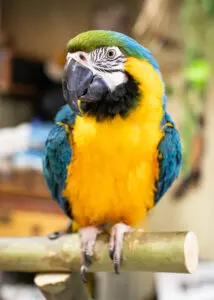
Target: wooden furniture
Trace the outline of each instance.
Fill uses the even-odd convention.
[[[43,63],[35,59],[24,56],[19,54],[15,54],[11,49],[7,48],[0,48],[0,93],[5,95],[12,94],[18,96],[31,96],[35,95],[38,89],[39,79],[43,73],[43,69],[42,67]]]
[[[42,174],[35,172],[29,171],[27,172],[14,172],[12,178],[4,180],[0,180],[0,236],[22,236],[41,235],[45,235],[55,231],[64,230],[68,224],[69,220],[61,211],[56,203],[51,198],[43,180]]]

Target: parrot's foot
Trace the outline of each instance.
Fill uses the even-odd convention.
[[[48,235],[48,237],[50,240],[54,240],[57,239],[66,234],[66,232],[62,232],[64,231],[60,232],[54,232]]]
[[[99,228],[94,226],[89,226],[87,227],[82,228],[79,230],[80,234],[81,245],[82,259],[81,274],[82,278],[85,283],[87,282],[86,277],[86,272],[87,268],[92,262],[92,260],[94,252],[94,248],[97,236],[103,231]]]
[[[119,268],[120,270],[121,255],[123,243],[124,234],[135,230],[131,227],[123,223],[116,223],[112,228],[110,233],[109,250],[110,257],[113,261],[114,265],[114,270],[116,274],[119,274],[120,272]]]

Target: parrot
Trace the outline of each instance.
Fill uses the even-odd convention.
[[[164,83],[158,63],[150,51],[132,38],[122,33],[105,30],[90,30],[77,35],[70,40],[67,45],[66,59],[62,81],[62,91],[66,104],[56,113],[55,122],[48,136],[45,145],[43,159],[43,171],[46,182],[51,194],[65,214],[69,217],[79,232],[82,258],[81,272],[83,280],[93,259],[94,249],[98,235],[105,231],[106,226],[110,226],[109,235],[109,255],[112,261],[115,273],[119,275],[122,256],[123,240],[125,234],[133,231],[159,201],[179,175],[182,165],[182,150],[179,132],[167,109],[167,97]]]

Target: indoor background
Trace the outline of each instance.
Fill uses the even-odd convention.
[[[190,277],[175,277],[168,274],[158,275],[147,273],[124,273],[119,278],[111,274],[97,274],[93,292],[98,300],[137,299],[135,300],[152,299],[166,300],[170,299],[213,299],[211,286],[207,297],[206,290],[207,271],[214,287],[214,268],[212,264],[214,257],[214,181],[213,177],[214,163],[214,141],[213,137],[214,119],[214,78],[213,74],[214,58],[214,2],[210,0],[145,0],[119,1],[88,0],[84,1],[64,0],[0,0],[0,236],[44,235],[57,230],[63,230],[68,222],[50,196],[43,179],[41,165],[41,158],[45,140],[52,126],[55,114],[64,102],[61,89],[61,79],[65,58],[66,42],[77,34],[88,29],[109,29],[126,33],[151,50],[158,61],[166,84],[168,99],[168,109],[174,119],[181,134],[184,157],[183,171],[178,181],[151,213],[143,226],[148,230],[157,231],[193,231],[198,235],[201,264],[198,272],[192,279],[198,287],[190,293],[188,289],[179,290],[181,280],[188,281]],[[0,300],[19,299],[43,299],[33,284],[33,275],[2,273],[0,279]],[[203,283],[203,293],[199,293],[200,279]],[[174,279],[175,285],[169,285]]]

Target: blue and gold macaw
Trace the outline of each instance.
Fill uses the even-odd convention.
[[[92,260],[94,246],[98,234],[102,232],[106,224],[111,224],[109,247],[110,255],[114,263],[115,272],[119,273],[123,236],[137,225],[155,205],[169,188],[180,172],[182,159],[180,137],[170,116],[166,110],[166,97],[164,85],[158,65],[151,52],[126,35],[110,31],[94,30],[80,34],[69,41],[67,58],[63,79],[63,93],[67,104],[58,113],[56,117],[56,124],[50,133],[46,143],[43,163],[45,179],[53,197],[58,203],[62,210],[78,225],[81,241],[83,265],[81,269],[83,277],[87,266]]]

